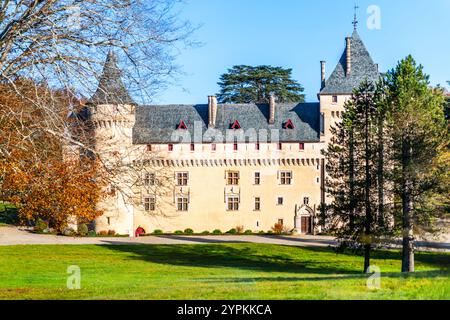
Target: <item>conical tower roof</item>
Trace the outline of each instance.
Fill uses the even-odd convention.
[[[351,72],[348,76],[346,73],[346,51],[345,49],[335,69],[329,78],[326,80],[324,88],[321,90],[320,94],[351,94],[354,88],[358,87],[362,81],[367,80],[374,83],[379,79],[380,75],[377,65],[374,62],[356,30],[354,30],[351,38]]]
[[[100,78],[97,90],[90,100],[90,103],[98,105],[101,104],[135,104],[125,87],[121,78],[121,72],[117,65],[117,57],[111,50],[108,55],[104,65],[103,72]]]

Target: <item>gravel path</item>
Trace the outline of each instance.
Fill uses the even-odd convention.
[[[306,246],[325,247],[332,246],[336,244],[333,237],[323,236],[310,236],[306,235],[296,236],[266,236],[262,235],[238,236],[229,235],[225,236],[182,236],[177,235],[163,236],[152,236],[136,238],[114,237],[105,238],[95,237],[88,237],[84,238],[34,234],[20,228],[8,226],[2,226],[0,229],[0,245],[44,245],[48,244],[65,245],[80,245],[84,244],[103,245],[147,244],[207,244],[230,243],[256,243],[273,244],[295,246]],[[427,248],[443,250],[450,252],[450,243],[442,242],[428,242],[418,241],[416,245],[420,248]]]

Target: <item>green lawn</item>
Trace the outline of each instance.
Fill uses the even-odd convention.
[[[450,254],[440,253],[416,253],[417,274],[405,276],[398,272],[400,268],[400,253],[396,251],[377,252],[374,256],[373,265],[380,267],[382,272],[381,289],[373,292],[366,287],[367,276],[360,273],[363,257],[334,253],[329,249],[301,248],[273,245],[247,244],[217,245],[147,245],[101,246],[90,245],[78,246],[10,246],[0,247],[0,299],[7,299],[450,299]],[[71,265],[78,265],[81,269],[81,290],[70,290],[66,289],[67,269]]]

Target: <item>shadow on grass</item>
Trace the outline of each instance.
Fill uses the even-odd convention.
[[[178,240],[192,242],[198,243],[217,244],[224,244],[229,243],[227,244],[238,243],[249,243],[248,241],[236,240],[220,240],[216,238],[212,237],[208,238],[204,237],[189,236],[173,235],[158,235],[157,237],[161,238],[165,238],[174,240]]]
[[[288,247],[294,251],[298,250],[298,255],[304,257],[303,261],[288,255],[281,254],[277,249],[284,246],[266,246],[258,245],[254,247],[250,245],[231,246],[218,244],[202,245],[106,245],[102,245],[110,250],[131,253],[129,259],[145,261],[161,264],[190,267],[223,268],[229,268],[265,272],[275,272],[307,274],[342,275],[351,275],[355,277],[364,276],[361,272],[362,265],[354,260],[339,259],[339,255],[329,255],[334,252],[328,248],[304,247],[300,248]],[[449,256],[442,256],[438,253],[433,253],[438,257],[431,257],[426,255],[418,254],[418,260],[433,264],[442,269],[442,263],[447,263]],[[384,251],[374,253],[374,259],[400,259],[398,252]]]

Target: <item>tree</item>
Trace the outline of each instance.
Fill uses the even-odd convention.
[[[333,230],[341,241],[341,246],[349,246],[364,250],[364,272],[369,272],[371,251],[388,229],[386,224],[384,200],[384,127],[384,109],[382,104],[378,104],[379,95],[374,84],[364,81],[354,92],[352,98],[345,104],[342,122],[332,129],[333,136],[325,154],[327,162],[327,191],[332,196],[333,200],[327,211]]]
[[[436,181],[442,177],[435,172],[434,165],[448,144],[448,130],[443,111],[444,97],[441,89],[437,90],[429,87],[429,78],[423,71],[423,67],[417,64],[412,57],[408,56],[397,65],[397,67],[387,73],[385,81],[385,90],[387,105],[387,120],[392,143],[389,147],[392,151],[392,173],[390,179],[394,187],[395,196],[401,201],[400,223],[402,230],[403,243],[402,264],[402,272],[414,272],[414,230],[426,220],[433,216],[433,210],[426,210],[426,216],[423,211],[430,203],[426,202],[430,191],[437,187]]]
[[[291,78],[292,69],[284,69],[280,67],[264,66],[254,66],[238,65],[228,70],[228,73],[222,75],[218,84],[221,88],[218,98],[219,102],[224,103],[268,103],[270,94],[274,94],[279,102],[304,102],[304,95],[301,93],[305,90],[299,83]]]
[[[72,219],[76,222],[86,223],[90,222],[102,213],[95,208],[98,201],[103,195],[102,190],[106,175],[102,173],[102,168],[97,160],[92,160],[86,157],[81,160],[77,158],[67,159],[64,156],[65,149],[59,138],[43,130],[44,124],[48,120],[45,114],[36,112],[29,100],[38,100],[43,103],[47,100],[52,103],[56,111],[63,113],[67,112],[67,106],[72,98],[64,92],[53,92],[45,86],[39,86],[29,81],[16,81],[13,85],[0,85],[0,142],[4,147],[2,157],[0,157],[0,198],[16,205],[22,222],[34,221],[39,218],[49,221],[50,226],[62,233]],[[22,126],[20,132],[16,130],[19,122]],[[23,94],[18,94],[16,88]]]

